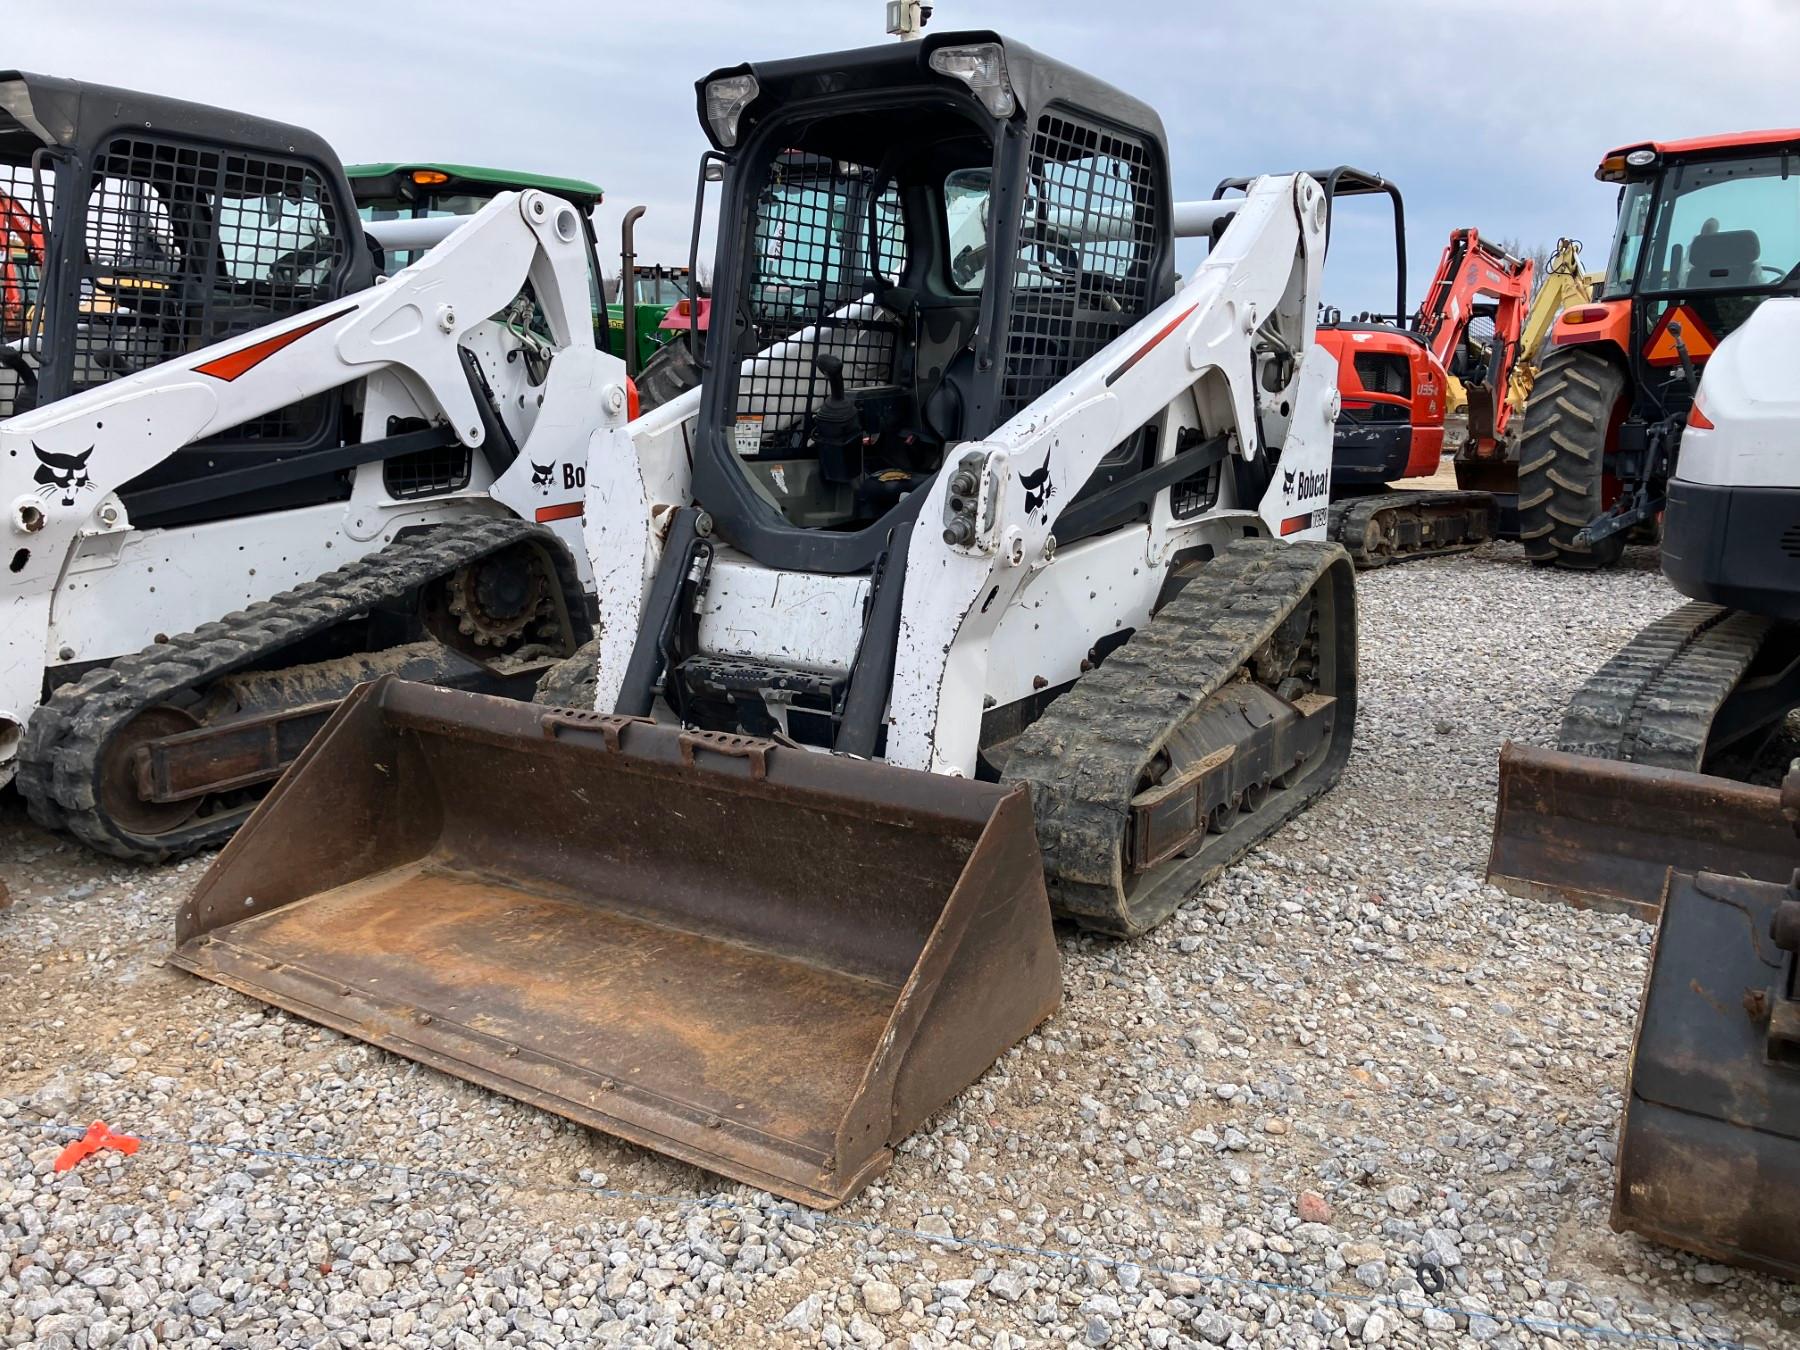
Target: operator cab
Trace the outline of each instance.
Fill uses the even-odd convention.
[[[1620,184],[1618,225],[1599,301],[1631,301],[1631,357],[1645,402],[1639,410],[1650,417],[1684,411],[1693,394],[1672,341],[1662,337],[1672,322],[1681,322],[1683,342],[1695,367],[1768,296],[1800,294],[1800,130],[1753,133],[1623,147],[1604,157],[1595,177]]]
[[[915,518],[926,486],[958,443],[989,435],[1174,292],[1166,150],[1160,121],[1150,108],[1088,76],[989,32],[939,34],[918,42],[720,70],[698,83],[701,117],[725,169],[707,370],[695,452],[694,486],[724,540],[768,566],[841,574],[873,567],[896,527]],[[1135,468],[1147,439],[1133,436],[1100,475]]]

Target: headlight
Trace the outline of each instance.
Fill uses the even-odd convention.
[[[1654,150],[1647,148],[1640,148],[1629,153],[1625,158],[1627,164],[1633,167],[1646,167],[1655,163],[1657,156]]]
[[[714,79],[705,86],[704,101],[707,120],[718,143],[728,149],[737,144],[739,119],[743,111],[759,94],[759,85],[753,75],[746,73]]]
[[[966,46],[946,46],[933,51],[928,63],[935,72],[959,79],[978,95],[989,112],[999,118],[1010,117],[1018,106],[1007,75],[1003,49],[999,44],[988,43]]]

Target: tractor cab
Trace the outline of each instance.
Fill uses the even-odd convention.
[[[1563,311],[1550,334],[1550,353],[1527,408],[1526,436],[1540,435],[1543,446],[1520,461],[1543,473],[1528,495],[1544,504],[1542,516],[1522,528],[1527,554],[1536,561],[1581,569],[1616,563],[1628,538],[1654,543],[1700,371],[1713,350],[1768,297],[1800,295],[1800,128],[1627,145],[1605,155],[1595,174],[1600,181],[1619,185],[1618,221],[1599,298]]]
[[[938,34],[918,42],[719,70],[698,83],[700,114],[723,178],[710,331],[704,344],[705,377],[694,452],[694,490],[724,541],[768,566],[842,575],[872,568],[897,528],[916,518],[925,486],[961,443],[987,436],[1170,296],[1175,286],[1166,148],[1160,118],[1147,106],[1087,75],[989,32]],[[1136,431],[1106,459],[1087,488],[1134,469],[1152,452],[1148,431]]]
[[[1634,413],[1652,419],[1684,411],[1693,396],[1682,354],[1693,369],[1768,296],[1800,294],[1800,129],[1621,147],[1604,158],[1595,177],[1620,186],[1617,229],[1598,302],[1566,313],[1551,336],[1556,345],[1596,340],[1617,342],[1637,390]]]
[[[367,163],[345,166],[360,216],[367,222],[472,216],[503,191],[541,190],[563,198],[576,207],[587,228],[590,249],[593,253],[592,213],[603,200],[602,188],[584,180],[467,165],[445,164]],[[383,256],[383,273],[391,276],[423,255],[421,250],[389,249]]]

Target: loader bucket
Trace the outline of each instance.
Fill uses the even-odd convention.
[[[1723,1261],[1800,1280],[1800,1005],[1791,947],[1800,944],[1800,913],[1788,886],[1714,875],[1671,873],[1636,1033],[1631,1076],[1617,1158],[1613,1226]],[[1775,918],[1784,903],[1790,905],[1783,951]]]
[[[1057,1008],[1062,982],[1027,791],[915,772],[748,738],[685,732],[641,719],[555,709],[386,679],[358,688],[219,856],[178,918],[176,964],[289,1011],[616,1136],[795,1200],[831,1208],[886,1169],[894,1146]]]
[[[1772,881],[1787,881],[1797,861],[1794,827],[1782,813],[1780,792],[1717,777],[1570,754],[1508,742],[1500,752],[1499,794],[1487,880],[1514,894],[1655,920],[1667,870],[1708,871]]]

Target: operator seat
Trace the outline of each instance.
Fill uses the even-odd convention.
[[[1760,258],[1760,237],[1752,228],[1696,234],[1690,244],[1688,285],[1720,289],[1755,284],[1757,265]]]

